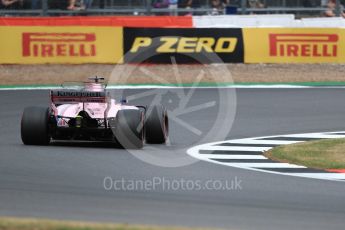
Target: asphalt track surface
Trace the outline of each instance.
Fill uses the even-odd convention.
[[[191,165],[177,168],[170,168],[155,166],[145,163],[123,150],[107,146],[56,145],[43,147],[29,146],[22,145],[19,132],[21,111],[24,107],[32,104],[47,105],[47,91],[0,91],[0,124],[1,128],[0,145],[0,216],[19,216],[77,220],[123,222],[145,224],[221,227],[236,229],[345,229],[345,183],[312,179],[298,178],[243,170],[200,161]],[[227,139],[280,134],[345,130],[345,89],[237,89],[237,111],[235,121]],[[143,190],[127,191],[106,191],[103,187],[103,181],[105,177],[145,180],[157,176],[172,179],[200,180],[217,179],[225,180],[237,178],[241,180],[241,189],[228,191],[190,190],[180,189],[176,191],[159,189],[148,191]],[[201,128],[212,121],[212,112],[208,111],[185,118],[193,122],[197,121]],[[174,146],[184,145],[190,141],[180,133],[184,132],[180,126],[172,127],[171,137],[175,138]],[[213,97],[218,91],[214,89],[198,89],[191,100],[197,101],[203,98]]]

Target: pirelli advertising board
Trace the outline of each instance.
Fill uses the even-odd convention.
[[[345,29],[306,28],[245,28],[243,29],[245,48],[245,63],[345,63]]]
[[[128,63],[139,63],[143,62],[154,63],[204,63],[225,62],[240,63],[244,61],[243,45],[242,30],[237,28],[231,29],[203,28],[124,28],[124,45],[125,55],[124,60]]]
[[[17,63],[24,64],[64,63],[76,64],[81,63],[121,63],[123,52],[122,45],[122,28],[112,27],[76,27],[70,26],[60,27],[56,26],[52,27],[28,26],[0,26],[0,34],[4,35],[0,39],[0,62],[13,64]]]
[[[63,63],[73,64],[88,63],[155,63],[218,63],[222,62],[229,63],[345,63],[345,29],[339,28],[245,28],[128,28],[109,26],[0,26],[0,31],[2,35],[0,39],[0,64],[30,64]]]

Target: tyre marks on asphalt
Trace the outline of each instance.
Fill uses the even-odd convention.
[[[291,144],[313,140],[336,138],[345,138],[345,131],[338,131],[336,132],[312,133],[271,136],[237,139],[211,143],[201,145],[190,148],[187,152],[191,156],[201,160],[232,167],[284,175],[320,179],[330,180],[345,181],[345,174],[343,171],[321,170],[309,168],[299,165],[275,161],[267,158],[263,154],[264,152],[277,146]]]

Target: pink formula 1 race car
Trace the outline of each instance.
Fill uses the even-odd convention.
[[[143,147],[144,142],[151,144],[165,144],[168,137],[168,117],[167,110],[162,106],[137,106],[127,105],[126,100],[122,100],[118,104],[115,99],[110,97],[110,93],[106,91],[106,85],[100,82],[105,78],[90,78],[91,82],[85,82],[81,88],[54,90],[50,91],[51,104],[48,108],[40,107],[28,107],[24,109],[21,122],[21,137],[24,144],[29,145],[46,145],[52,140],[103,141],[115,142],[126,148],[138,149]]]

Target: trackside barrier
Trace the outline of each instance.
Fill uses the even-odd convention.
[[[301,27],[307,27],[326,28],[345,28],[345,19],[341,17],[342,18],[309,18],[301,19]]]
[[[325,27],[330,28],[345,28],[345,19],[341,18],[307,18],[299,20],[296,20],[294,14],[273,14],[271,15],[233,15],[211,16],[127,16],[90,16],[86,17],[78,16],[50,17],[0,17],[0,26],[105,26],[128,27],[138,27],[161,28],[169,27],[178,28],[253,28],[260,27],[264,28],[271,27],[283,28],[314,27],[321,28]]]
[[[190,16],[177,17],[171,16],[154,16],[156,17],[148,16],[90,16],[86,17],[70,16],[64,17],[0,17],[0,26],[104,26],[127,27],[169,27],[188,28],[193,27],[192,17]]]
[[[296,21],[294,15],[290,14],[285,14],[281,15],[233,15],[211,16],[193,16],[193,23],[194,27],[199,28],[235,28],[258,27],[289,27],[294,26]]]
[[[69,63],[73,64],[86,63],[136,63],[144,61],[151,63],[171,63],[171,55],[179,63],[190,63],[195,59],[206,63],[210,61],[204,54],[215,54],[220,58],[215,62],[238,63],[345,63],[345,28],[340,27],[344,24],[344,19],[303,19],[298,23],[312,26],[303,28],[299,26],[282,28],[273,26],[265,27],[257,27],[239,28],[235,27],[211,28],[192,28],[192,17],[177,17],[164,16],[160,17],[84,17],[38,18],[32,18],[28,21],[24,18],[0,18],[0,33],[4,35],[0,39],[0,64],[26,64]],[[326,24],[331,21],[338,24],[340,28],[314,28],[316,22]],[[150,56],[144,60],[137,55],[144,52]],[[292,17],[284,16],[279,23],[283,21],[287,23]],[[224,21],[227,17],[222,16],[211,19],[216,21],[220,19]],[[274,16],[266,16],[259,19],[263,22]],[[200,20],[209,20],[200,16]],[[144,21],[138,23],[137,19]],[[178,26],[182,23],[185,27]]]
[[[274,14],[270,15],[233,15],[211,16],[193,16],[193,26],[196,28],[301,28],[308,28],[312,27],[317,28],[345,28],[345,19],[341,17],[323,18],[311,18],[295,19],[295,16],[292,14]]]

